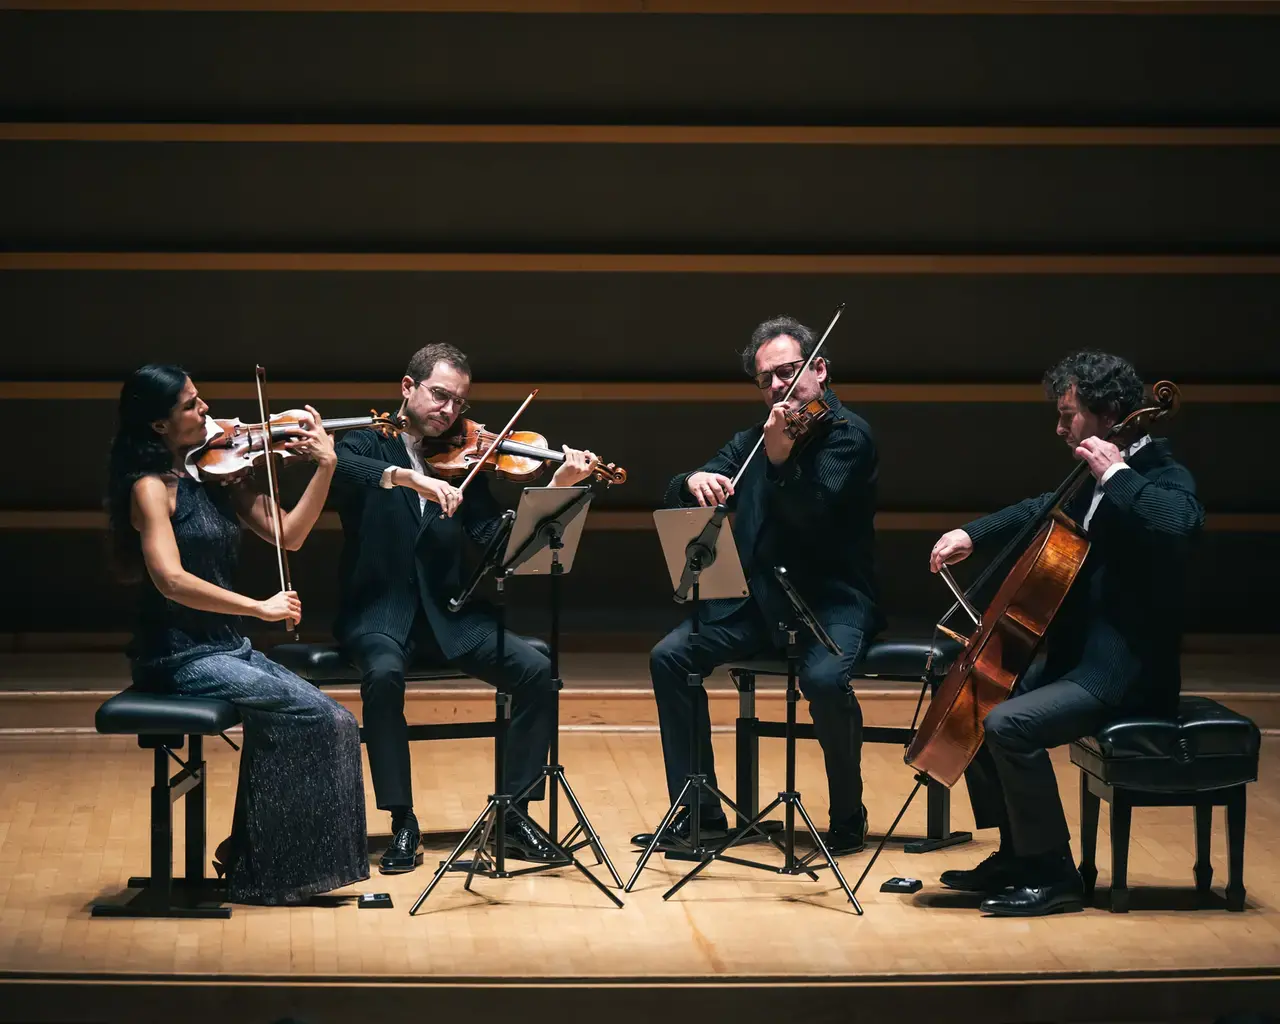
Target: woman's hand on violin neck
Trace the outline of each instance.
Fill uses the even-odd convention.
[[[393,482],[409,487],[423,497],[440,505],[444,516],[450,517],[455,513],[463,500],[463,492],[442,479],[431,477],[419,472],[398,468],[393,475]]]
[[[930,557],[930,570],[935,573],[939,572],[943,566],[957,563],[969,557],[973,550],[973,543],[971,538],[964,530],[956,529],[942,535],[933,547]]]
[[[266,621],[274,621],[289,620],[295,623],[301,623],[301,603],[296,591],[283,591],[259,603],[258,617]]]
[[[562,446],[566,459],[557,469],[551,479],[550,486],[562,487],[575,485],[589,476],[600,462],[599,457],[590,451],[572,449],[567,446]]]
[[[686,479],[686,486],[699,505],[706,507],[725,504],[733,493],[732,480],[724,475],[707,472],[695,472]]]
[[[331,470],[336,466],[336,454],[333,437],[325,431],[322,425],[322,418],[312,406],[305,405],[307,416],[299,418],[297,436],[286,443],[286,447],[302,455],[312,458],[320,467]]]
[[[790,456],[794,445],[794,440],[786,434],[786,415],[788,408],[787,403],[778,403],[772,407],[764,427],[764,446],[768,460],[776,466],[784,464]]]

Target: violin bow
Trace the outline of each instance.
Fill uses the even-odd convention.
[[[804,364],[794,376],[790,386],[781,401],[784,403],[789,401],[800,381],[801,377],[810,367],[813,361],[818,355],[831,331],[842,314],[845,308],[846,303],[841,303],[836,309],[832,318],[817,344],[806,360]],[[763,430],[760,437],[731,482],[731,489],[735,489],[750,463],[759,450],[764,440]]]
[[[283,528],[277,478],[274,467],[269,410],[265,392],[266,371],[262,365],[256,365],[255,370],[257,392],[266,458],[269,508],[277,557],[280,585],[282,591],[292,591],[291,576],[283,543]],[[286,627],[296,641],[297,623],[290,619],[286,619]]]
[[[473,467],[458,488],[460,494],[481,469],[486,461],[496,450],[512,431],[516,421],[538,393],[539,389],[535,388],[528,396],[512,416],[502,431],[498,433],[493,441]]]

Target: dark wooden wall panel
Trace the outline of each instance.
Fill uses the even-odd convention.
[[[931,17],[54,13],[0,12],[0,120],[90,121],[939,126],[1280,126],[1280,17]],[[1010,145],[84,143],[0,142],[0,251],[47,250],[628,253],[1276,254],[1280,249],[1280,145],[1239,145]],[[1033,383],[1063,352],[1086,345],[1128,354],[1150,378],[1242,384],[1280,382],[1276,276],[1071,274],[1028,276],[543,273],[5,272],[0,274],[0,378],[115,381],[144,360],[180,361],[201,381],[247,380],[256,361],[277,381],[387,381],[387,408],[408,353],[427,340],[448,339],[472,352],[480,382],[738,380],[737,351],[757,321],[787,311],[820,328],[840,300],[850,305],[830,349],[841,381]],[[1069,465],[1048,404],[863,403],[881,450],[881,510],[966,513],[994,507],[1054,485]],[[526,419],[552,441],[588,445],[631,471],[631,482],[599,499],[601,510],[652,507],[671,473],[694,466],[761,411],[745,383],[742,403],[537,402]],[[106,576],[101,532],[13,528],[1,531],[4,631],[127,629],[130,597]],[[1251,457],[1275,435],[1276,405],[1189,403],[1168,429],[1212,514],[1280,512],[1280,483]],[[589,533],[567,589],[566,629],[660,631],[675,620],[652,531]],[[8,481],[0,510],[97,508],[113,403],[72,399],[0,404],[0,430],[75,440],[74,457]],[[1195,554],[1186,622],[1193,631],[1274,630],[1280,533],[1205,534]],[[924,564],[934,531],[895,531],[878,538],[885,604],[896,623],[927,621],[950,602]],[[294,561],[311,629],[328,628],[340,536],[322,531]],[[540,580],[514,588],[516,625],[541,629]],[[273,589],[268,548],[246,543],[246,591]],[[484,401],[475,416],[497,424],[511,406]],[[369,402],[324,402],[324,413],[364,412]],[[215,411],[253,416],[251,402],[219,402]]]
[[[1276,123],[1280,94],[1274,56],[1280,49],[1280,21],[1264,17],[892,17],[468,15],[0,12],[0,116],[12,119],[270,120],[759,123]]]
[[[0,189],[23,200],[0,208],[0,236],[8,249],[82,249],[836,253],[851,252],[1139,252],[1262,251],[1280,247],[1280,148],[897,147],[684,145],[350,145],[35,142],[0,144]]]
[[[849,381],[921,381],[1035,382],[1050,363],[1074,348],[1095,347],[1125,353],[1146,373],[1178,380],[1241,381],[1280,379],[1280,307],[1277,278],[1265,276],[958,276],[850,276],[619,274],[9,272],[0,275],[7,344],[0,348],[0,374],[9,379],[113,379],[149,360],[180,357],[191,373],[204,380],[247,380],[254,361],[264,362],[275,379],[397,380],[413,350],[430,340],[448,338],[473,356],[477,380],[734,380],[740,373],[739,351],[757,322],[785,311],[821,329],[839,300],[849,306],[828,346],[838,379]]]

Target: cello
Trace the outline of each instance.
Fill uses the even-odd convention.
[[[1081,460],[1053,494],[1042,512],[1017,534],[967,591],[962,593],[945,565],[939,571],[958,600],[938,624],[938,630],[965,645],[930,701],[930,705],[905,754],[905,763],[949,788],[958,781],[983,742],[983,722],[988,712],[1009,697],[1020,676],[1029,668],[1043,638],[1085,562],[1091,545],[1083,529],[1062,511],[1087,477],[1087,464]],[[1150,423],[1175,414],[1179,404],[1179,389],[1167,380],[1153,385],[1153,404],[1132,412],[1108,431],[1105,441],[1146,430]],[[986,584],[994,570],[1021,549],[1021,553],[982,614],[972,606],[971,595]],[[974,630],[967,638],[945,627],[944,622],[960,607],[973,619]]]
[[[856,895],[922,785],[932,780],[950,788],[960,779],[984,742],[984,719],[992,709],[1010,697],[1018,681],[1031,664],[1044,637],[1084,564],[1092,545],[1082,527],[1063,512],[1088,476],[1087,463],[1080,461],[1052,494],[1040,513],[1021,529],[966,591],[962,591],[944,564],[939,572],[957,600],[936,625],[934,651],[939,633],[962,646],[935,690],[927,710],[904,754],[904,762],[915,770],[915,785],[852,889]],[[1180,394],[1173,382],[1159,381],[1152,388],[1152,404],[1134,411],[1108,430],[1104,439],[1111,442],[1177,413]],[[1014,554],[1018,558],[981,614],[973,605],[972,598]],[[944,624],[961,608],[973,622],[973,631],[964,636]]]

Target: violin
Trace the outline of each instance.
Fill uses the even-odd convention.
[[[233,483],[243,478],[257,466],[263,463],[269,447],[272,454],[285,462],[306,457],[294,450],[283,446],[282,442],[299,433],[300,419],[310,417],[304,410],[292,409],[269,415],[269,436],[262,423],[243,424],[239,418],[225,419],[205,418],[206,436],[204,442],[189,451],[184,461],[185,471],[194,479]],[[404,421],[392,415],[372,410],[369,416],[322,419],[321,426],[328,432],[357,428],[372,427],[385,436],[396,436],[404,428]]]
[[[434,472],[445,479],[467,476],[477,470],[492,471],[498,476],[516,482],[524,482],[535,478],[545,467],[546,463],[564,463],[565,453],[548,448],[546,437],[531,431],[504,431],[502,435],[487,430],[484,425],[468,419],[459,419],[450,433],[439,437],[424,437],[420,446]],[[611,463],[595,465],[591,476],[610,485],[624,483],[628,477],[625,469]]]
[[[793,452],[804,446],[807,442],[824,433],[829,429],[833,420],[833,411],[822,397],[817,397],[795,411],[789,408],[785,411],[783,431],[794,443]]]

